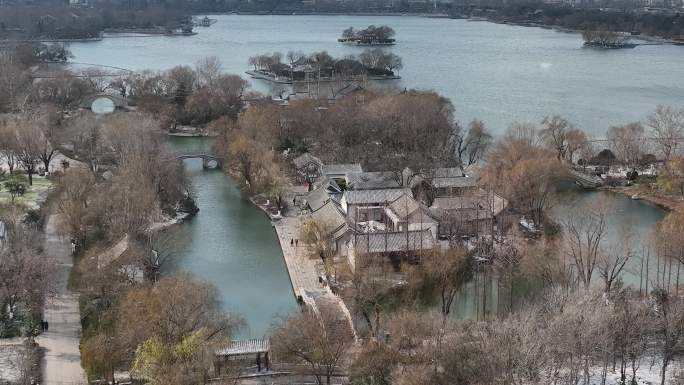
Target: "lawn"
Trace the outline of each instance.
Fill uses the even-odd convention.
[[[36,175],[33,176],[33,185],[29,186],[27,176],[15,174],[11,176],[7,175],[0,177],[0,203],[11,203],[11,196],[5,187],[5,183],[11,180],[21,182],[26,185],[26,191],[24,195],[15,197],[15,204],[23,204],[29,209],[37,209],[40,205],[47,197],[48,191],[52,185],[52,182],[46,178]]]

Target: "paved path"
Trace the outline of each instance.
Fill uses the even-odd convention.
[[[356,338],[350,313],[342,299],[333,293],[328,286],[320,283],[316,259],[310,258],[306,247],[300,239],[298,246],[291,246],[290,241],[294,239],[298,239],[303,217],[297,217],[285,217],[278,221],[274,225],[283,253],[295,296],[300,297],[316,312],[324,310],[332,313],[345,334],[352,338]]]
[[[72,267],[71,246],[69,241],[60,237],[57,231],[57,215],[50,215],[45,226],[45,250],[57,262],[58,272],[57,294],[56,298],[49,299],[44,310],[45,317],[48,322],[48,331],[40,335],[35,341],[46,350],[41,364],[42,370],[42,384],[53,385],[76,384],[86,384],[86,377],[80,363],[79,341],[81,328],[77,294],[71,293],[67,286],[69,272]]]

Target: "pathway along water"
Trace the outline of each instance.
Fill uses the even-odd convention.
[[[215,285],[226,310],[242,314],[248,326],[240,333],[240,337],[260,337],[268,332],[274,316],[288,313],[296,307],[290,283],[276,236],[268,219],[248,201],[242,198],[235,182],[218,170],[203,170],[201,160],[184,160],[201,212],[191,220],[173,228],[177,235],[187,240],[169,269],[188,271],[198,277]],[[609,229],[608,242],[615,242],[619,236],[617,228],[629,223],[633,231],[637,252],[645,246],[652,228],[667,213],[658,207],[643,201],[634,201],[623,195],[602,191],[566,193],[562,198],[563,204],[557,206],[551,214],[556,221],[565,220],[567,213],[577,205],[590,206],[602,200],[609,208],[608,223]],[[451,315],[456,318],[474,318],[483,314],[492,315],[506,308],[509,290],[505,287],[498,288],[496,277],[490,274],[468,284],[455,300]],[[210,140],[205,138],[185,138],[175,137],[169,139],[175,150],[184,153],[203,153],[210,151]],[[627,283],[638,287],[640,259],[635,258],[624,278]],[[652,264],[650,274],[654,281],[655,269]],[[506,303],[499,304],[499,294]]]
[[[290,313],[296,306],[292,290],[275,233],[267,217],[248,201],[242,198],[236,184],[220,170],[206,170],[202,168],[202,161],[198,159],[184,160],[186,170],[192,184],[200,211],[195,217],[171,229],[184,241],[184,245],[168,268],[172,270],[188,271],[197,277],[216,286],[226,311],[238,313],[244,317],[246,325],[237,337],[244,338],[257,338],[267,334],[275,316]],[[203,138],[170,138],[171,145],[180,153],[203,153],[210,151],[210,140]]]

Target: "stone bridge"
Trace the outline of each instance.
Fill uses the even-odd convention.
[[[203,168],[207,169],[216,168],[222,168],[223,164],[223,159],[210,154],[202,153],[195,154],[182,154],[177,156],[177,159],[183,160],[186,159],[201,159],[202,161]]]

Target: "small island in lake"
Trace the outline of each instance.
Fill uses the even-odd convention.
[[[622,35],[616,32],[603,30],[594,31],[590,30],[586,30],[582,32],[582,39],[583,37],[585,47],[596,48],[614,49],[625,48],[633,48],[638,45],[630,42],[628,36]]]
[[[341,38],[338,39],[338,42],[349,43],[360,45],[394,45],[397,41],[392,37],[395,35],[395,31],[391,27],[385,26],[381,26],[377,27],[372,25],[365,29],[356,31],[352,26],[344,30]]]
[[[365,49],[358,57],[352,55],[341,58],[334,58],[325,51],[312,53],[308,56],[300,52],[288,52],[286,56],[287,63],[283,63],[283,55],[278,52],[268,55],[257,55],[249,58],[249,64],[253,69],[245,72],[254,78],[261,79],[283,84],[291,84],[297,82],[355,81],[370,80],[382,80],[401,79],[394,71],[402,69],[402,61],[400,57],[392,53],[386,53],[380,48]]]

